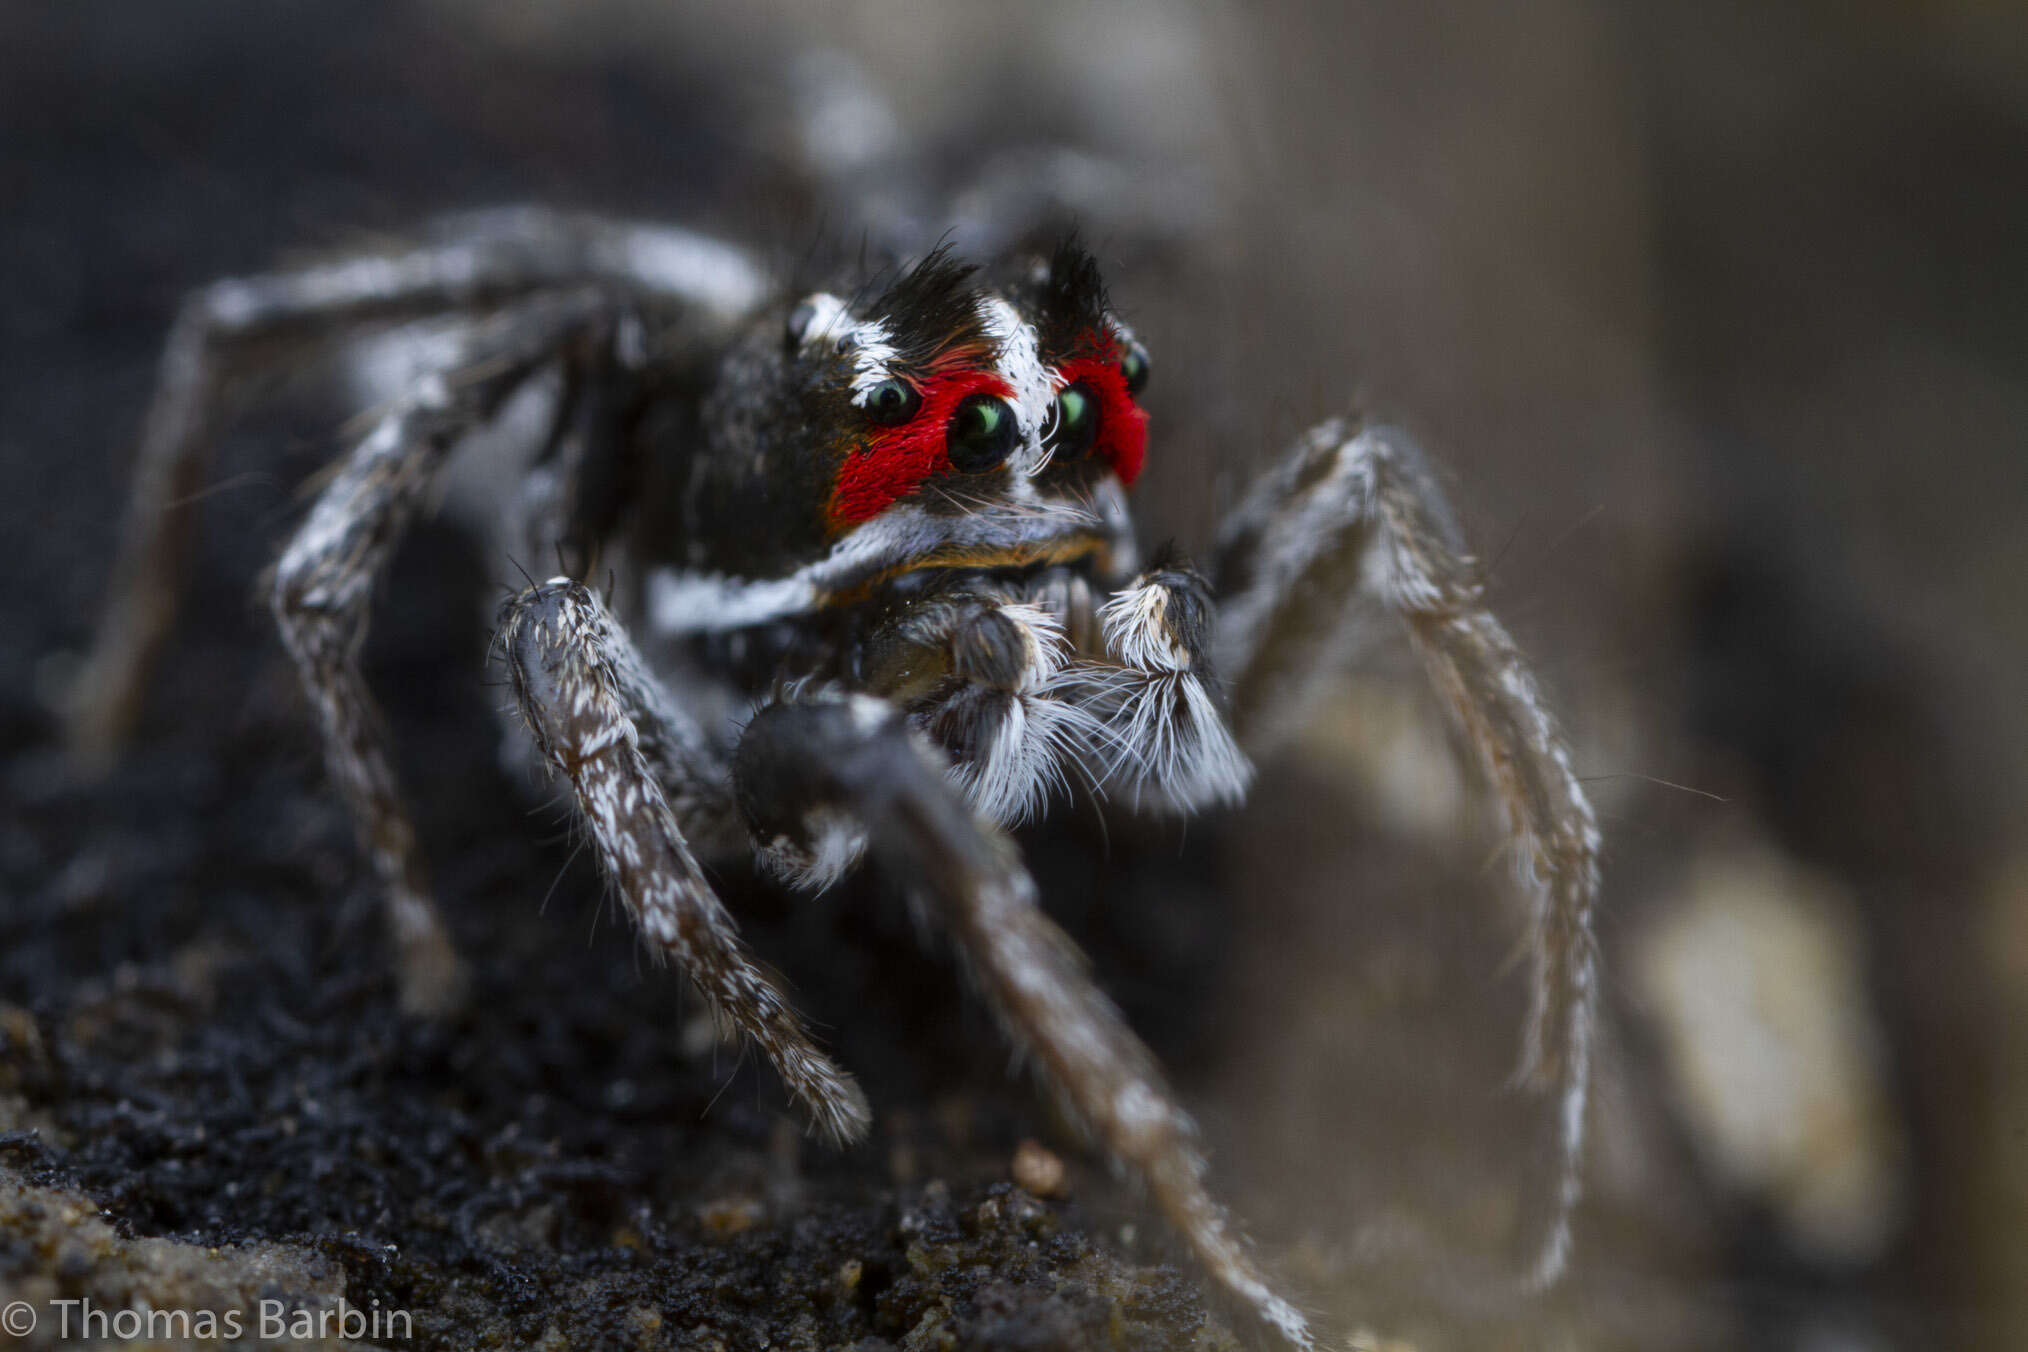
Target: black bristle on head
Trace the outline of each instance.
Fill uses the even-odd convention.
[[[992,345],[982,320],[976,267],[959,260],[949,245],[941,245],[891,283],[870,305],[870,315],[885,320],[902,365],[925,368],[939,356],[957,348],[988,350]]]
[[[1042,326],[1047,332],[1066,335],[1082,334],[1102,325],[1109,310],[1109,301],[1097,262],[1073,230],[1062,237],[1051,254],[1038,305]]]

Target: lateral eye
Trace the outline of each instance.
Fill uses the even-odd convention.
[[[1100,419],[1100,406],[1095,392],[1084,381],[1078,381],[1061,390],[1057,397],[1057,414],[1051,440],[1053,454],[1069,459],[1081,458],[1090,450],[1098,434]]]
[[[922,401],[920,393],[906,381],[890,377],[871,388],[862,403],[869,419],[877,425],[896,426],[907,422],[919,411]]]
[[[1012,409],[1000,397],[975,393],[962,401],[952,415],[947,428],[947,453],[953,466],[961,472],[982,473],[998,468],[1012,451],[1018,437],[1018,429]]]
[[[1131,342],[1121,356],[1120,367],[1128,392],[1137,397],[1146,386],[1151,373],[1150,361],[1146,350],[1137,342]]]

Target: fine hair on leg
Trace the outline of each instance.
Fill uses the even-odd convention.
[[[1087,749],[1106,740],[1107,727],[1081,697],[1082,682],[1068,676],[1071,655],[1062,620],[1047,607],[1005,591],[955,591],[915,603],[870,638],[865,676],[867,689],[902,706],[915,726],[951,755],[950,780],[973,809],[999,826],[1017,825],[1041,813],[1052,797],[1069,793],[1071,773],[1084,773]]]
[[[460,436],[485,419],[536,365],[546,359],[561,336],[605,322],[608,302],[595,294],[553,297],[501,315],[467,335],[456,367],[417,379],[341,462],[275,565],[270,597],[275,620],[320,724],[328,774],[339,788],[386,894],[405,1008],[437,1013],[458,1002],[463,981],[450,937],[432,900],[414,830],[399,789],[383,726],[357,666],[368,623],[374,586]]]
[[[1531,996],[1516,1079],[1555,1098],[1556,1169],[1546,1218],[1524,1278],[1535,1289],[1556,1281],[1569,1263],[1572,1214],[1579,1198],[1598,991],[1593,914],[1599,887],[1600,832],[1564,741],[1517,646],[1485,605],[1482,584],[1421,453],[1401,432],[1334,419],[1310,431],[1243,501],[1221,534],[1218,566],[1222,611],[1217,650],[1233,681],[1235,716],[1241,737],[1256,745],[1302,716],[1302,694],[1315,689],[1315,667],[1335,654],[1334,638],[1373,602],[1402,621],[1438,695],[1468,743],[1505,814],[1519,883],[1530,901]]]
[[[911,731],[898,708],[874,696],[861,695],[771,704],[751,721],[734,756],[735,792],[758,842],[813,853],[812,839],[845,816],[855,823],[874,857],[927,900],[1010,1036],[1077,1120],[1142,1182],[1217,1284],[1298,1348],[1315,1345],[1305,1317],[1272,1287],[1205,1183],[1206,1164],[1194,1125],[1168,1088],[1148,1051],[1093,981],[1075,945],[1041,912],[1031,878],[1011,844],[961,800],[928,742]]]
[[[1148,568],[1104,602],[1096,614],[1103,656],[1076,665],[1067,681],[1099,719],[1108,736],[1092,749],[1101,762],[1097,777],[1109,788],[1123,786],[1130,807],[1181,814],[1243,801],[1254,771],[1229,729],[1223,705],[1224,689],[1213,669],[1209,641],[1214,612],[1210,585],[1178,551],[1159,550]]]
[[[217,281],[190,294],[179,309],[160,357],[155,393],[145,419],[106,603],[92,646],[67,701],[67,734],[73,760],[89,770],[109,765],[138,717],[155,658],[173,625],[197,497],[206,475],[228,382],[272,364],[278,340],[342,340],[374,322],[452,313],[476,314],[539,290],[596,282],[645,304],[676,305],[708,327],[722,328],[761,300],[768,284],[760,268],[741,249],[682,230],[520,205],[446,217],[428,227],[428,242],[406,249],[355,254],[283,272]]]
[[[870,1108],[857,1083],[818,1048],[783,995],[747,954],[732,920],[694,858],[670,800],[642,744],[677,745],[691,740],[672,723],[644,729],[632,711],[641,709],[640,660],[625,634],[589,589],[568,579],[554,579],[512,597],[503,609],[498,640],[519,709],[545,762],[568,783],[603,870],[651,953],[671,961],[695,984],[718,1016],[761,1049],[819,1130],[835,1143],[862,1139],[871,1125]]]

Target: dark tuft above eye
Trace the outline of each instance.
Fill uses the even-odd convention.
[[[921,395],[912,385],[900,379],[890,378],[879,383],[868,392],[863,405],[870,420],[881,426],[895,426],[906,422],[915,416],[921,405]]]
[[[1146,386],[1151,372],[1149,357],[1145,349],[1137,342],[1131,342],[1121,358],[1120,369],[1129,393],[1138,396]]]
[[[1051,436],[1051,448],[1054,455],[1068,459],[1080,458],[1090,450],[1098,434],[1100,419],[1100,405],[1095,392],[1086,383],[1079,381],[1060,391],[1057,397],[1055,426]]]
[[[1011,454],[1018,437],[1018,429],[1012,409],[1000,398],[985,393],[966,397],[953,414],[947,427],[947,452],[953,466],[963,473],[982,473],[997,468]]]

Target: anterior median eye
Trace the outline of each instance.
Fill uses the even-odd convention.
[[[863,405],[870,420],[882,426],[897,426],[914,417],[921,404],[921,395],[913,386],[903,380],[891,378],[878,383],[868,392]]]
[[[965,473],[982,473],[996,468],[1006,460],[1018,439],[1018,428],[1011,408],[1000,398],[984,394],[975,394],[966,398],[953,413],[947,428],[947,452],[953,466]]]
[[[1090,450],[1098,434],[1100,418],[1099,403],[1095,393],[1083,381],[1068,386],[1058,394],[1056,424],[1052,436],[1052,450],[1055,455],[1067,458],[1081,457]]]
[[[1120,369],[1129,393],[1136,396],[1146,387],[1151,371],[1149,359],[1146,351],[1137,341],[1130,344],[1121,358]]]

